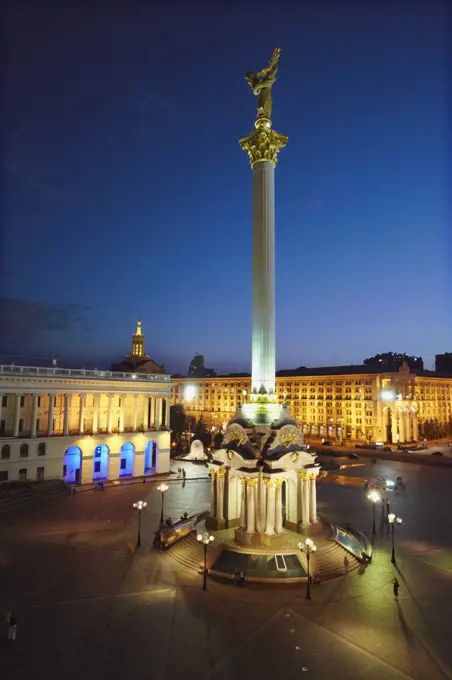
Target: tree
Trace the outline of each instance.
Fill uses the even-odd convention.
[[[393,367],[395,366],[400,367],[405,360],[408,364],[409,368],[420,370],[424,369],[422,357],[418,357],[410,356],[405,353],[401,353],[385,352],[387,353],[378,354],[363,361],[364,365],[369,366]]]
[[[190,363],[188,374],[189,377],[194,377],[198,378],[205,377],[205,371],[206,371],[204,363],[204,356],[202,355],[196,354]]]
[[[212,435],[202,417],[198,422],[195,429],[195,438],[201,441],[205,447],[209,446],[212,440]]]
[[[179,404],[175,404],[170,407],[170,428],[176,437],[180,436],[185,431],[186,419],[184,410],[183,405]]]

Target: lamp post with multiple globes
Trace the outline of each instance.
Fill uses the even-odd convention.
[[[301,542],[298,543],[298,547],[301,552],[305,552],[307,559],[307,580],[306,595],[306,599],[311,600],[310,587],[310,558],[312,554],[317,550],[316,546],[312,539],[306,537],[305,543]]]
[[[393,512],[388,515],[388,520],[391,526],[392,540],[392,550],[391,561],[394,565],[396,563],[395,550],[395,525],[403,523],[401,517],[397,517]]]
[[[161,508],[160,525],[162,525],[164,521],[164,496],[165,492],[169,489],[168,485],[164,483],[161,483],[158,487],[157,485],[157,489],[161,494]]]
[[[207,532],[197,533],[197,538],[198,542],[202,543],[204,547],[204,560],[203,581],[203,590],[207,590],[207,549],[208,545],[214,541],[214,537]]]
[[[372,534],[376,535],[376,503],[381,500],[380,499],[380,495],[377,491],[373,490],[368,495],[368,499],[372,501],[373,513],[373,517]]]
[[[137,510],[138,514],[138,524],[137,539],[136,546],[138,549],[141,545],[141,512],[146,508],[147,504],[147,502],[140,500],[134,503],[133,502],[133,507]]]

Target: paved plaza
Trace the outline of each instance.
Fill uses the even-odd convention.
[[[210,579],[208,592],[201,591],[201,575],[177,568],[173,560],[150,549],[160,513],[160,496],[155,483],[137,484],[60,498],[0,515],[0,602],[3,612],[13,608],[18,618],[17,642],[0,641],[1,669],[7,679],[52,677],[90,680],[104,674],[112,678],[171,680],[227,680],[234,678],[296,678],[380,679],[412,678],[430,680],[452,678],[452,650],[449,639],[452,608],[452,534],[450,530],[452,470],[385,462],[364,466],[359,463],[345,471],[349,479],[404,476],[407,496],[390,494],[391,510],[404,519],[396,538],[397,572],[390,561],[390,537],[377,526],[372,564],[346,576],[313,586],[311,602],[305,599],[305,587],[235,586]],[[347,521],[371,536],[372,514],[362,483],[318,485],[318,513],[341,524]],[[208,509],[210,493],[209,480],[188,480],[184,486],[172,476],[165,499],[165,514],[177,519],[182,513]],[[135,553],[136,523],[132,503],[140,498],[148,502],[142,525],[142,547]],[[396,573],[401,586],[398,603],[393,598],[391,580]],[[206,471],[187,464],[188,475]]]

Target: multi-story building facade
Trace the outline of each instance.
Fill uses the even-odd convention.
[[[279,372],[276,379],[277,391],[280,403],[287,403],[293,416],[298,420],[305,435],[338,441],[345,440],[368,442],[403,443],[417,440],[419,422],[435,418],[445,423],[452,417],[452,376],[443,376],[427,371],[412,371],[405,365],[398,370],[383,372],[377,367],[360,366],[332,367]],[[251,376],[225,376],[223,377],[196,379],[182,378],[173,379],[172,404],[184,404],[186,413],[202,419],[212,428],[222,429],[235,412],[238,405],[246,399],[251,387]],[[194,390],[184,390],[187,384],[194,386]],[[193,398],[186,399],[186,394]]]
[[[0,365],[0,481],[24,479],[63,479],[69,483],[89,483],[106,479],[116,480],[121,478],[169,471],[170,446],[169,409],[171,390],[170,376],[164,374],[130,373],[91,370]]]

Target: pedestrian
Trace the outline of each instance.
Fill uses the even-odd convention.
[[[395,576],[392,580],[393,588],[394,595],[396,599],[398,598],[399,586],[400,588],[399,583],[396,577]]]
[[[186,476],[186,472],[184,468],[182,471],[183,478],[185,482]]]
[[[8,640],[14,641],[16,639],[17,627],[17,620],[15,615],[14,612],[10,612],[7,616],[8,622]]]
[[[349,568],[349,561],[347,555],[345,555],[344,558],[344,573],[347,574],[348,574]]]

